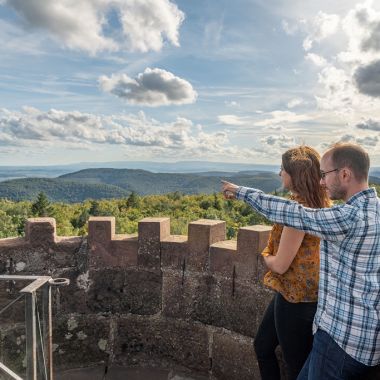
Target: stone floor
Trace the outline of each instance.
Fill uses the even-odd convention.
[[[208,377],[193,375],[183,374],[172,371],[161,369],[133,368],[115,367],[108,368],[106,375],[104,367],[96,367],[76,369],[55,373],[55,380],[127,380],[125,379],[132,380],[207,380]]]

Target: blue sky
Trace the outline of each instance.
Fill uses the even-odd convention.
[[[352,141],[362,144],[370,153],[373,165],[380,165],[380,2],[341,0],[290,1],[282,0],[177,0],[54,0],[0,0],[0,161],[2,165],[36,165],[61,164],[85,161],[151,160],[156,161],[199,160],[278,164],[282,151],[304,142],[322,151],[336,141]]]

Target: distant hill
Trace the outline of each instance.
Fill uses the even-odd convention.
[[[126,190],[133,191],[141,195],[167,193],[177,191],[187,194],[205,193],[220,192],[220,179],[228,179],[245,186],[258,187],[265,191],[273,191],[281,185],[278,175],[272,172],[230,173],[225,172],[197,173],[154,173],[143,170],[119,169],[105,169],[87,169],[64,175],[58,178],[72,180],[79,180],[83,183],[87,183],[98,184],[102,183],[111,184],[122,188]]]
[[[80,202],[86,199],[101,199],[126,197],[133,191],[141,195],[170,193],[176,191],[186,194],[206,193],[220,192],[220,179],[226,179],[242,185],[259,188],[267,192],[273,191],[281,185],[278,175],[272,172],[261,172],[257,171],[240,173],[216,172],[208,173],[153,173],[145,170],[115,169],[103,168],[105,169],[87,169],[72,173],[63,175],[57,178],[29,178],[17,179],[0,182],[0,198],[7,198],[13,200],[28,200],[35,199],[38,193],[43,191],[51,201],[74,202]]]
[[[169,193],[178,191],[184,194],[211,193],[220,191],[220,182],[222,178],[240,185],[259,188],[266,192],[271,192],[281,187],[281,182],[277,173],[257,170],[247,170],[235,173],[219,171],[196,173],[153,173],[147,170],[100,168],[96,169],[86,169],[71,173],[55,178],[29,178],[17,179],[0,182],[0,198],[7,198],[13,200],[30,200],[35,199],[38,193],[43,191],[51,201],[74,202],[81,202],[87,199],[106,199],[127,197],[133,191],[140,195],[159,194]],[[370,176],[370,183],[380,184],[380,177]]]
[[[34,200],[39,192],[44,192],[51,201],[68,203],[81,202],[86,199],[95,199],[120,198],[128,196],[130,192],[116,186],[104,184],[92,184],[82,183],[78,181],[70,181],[62,179],[30,178],[18,179],[0,182],[0,198],[5,198],[16,201],[25,200]]]

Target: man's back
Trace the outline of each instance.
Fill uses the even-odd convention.
[[[320,328],[328,333],[346,352],[357,360],[368,365],[373,365],[378,363],[380,359],[380,341],[379,337],[380,327],[380,203],[373,188],[361,192],[349,199],[346,205],[338,206],[342,209],[341,218],[347,217],[350,226],[344,235],[330,239],[326,236],[321,245],[321,259],[318,309],[315,318],[314,329]]]

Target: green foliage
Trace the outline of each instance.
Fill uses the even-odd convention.
[[[87,200],[81,203],[65,203],[49,202],[45,194],[41,193],[34,202],[28,201],[15,202],[0,198],[0,238],[24,235],[24,225],[26,219],[40,215],[47,215],[55,218],[57,223],[57,233],[61,236],[83,235],[87,234],[87,221],[90,215],[107,216],[114,216],[116,220],[116,234],[137,234],[139,220],[148,217],[171,217],[171,233],[175,235],[186,235],[188,231],[188,223],[203,218],[222,220],[226,221],[226,234],[228,239],[235,239],[239,228],[243,226],[261,224],[269,224],[267,220],[243,202],[234,200],[224,200],[220,193],[207,194],[187,195],[177,192],[173,192],[166,195],[154,195],[140,196],[132,193],[127,197],[117,199]],[[375,186],[380,195],[380,184]]]
[[[266,220],[243,203],[238,201],[224,200],[220,193],[191,195],[186,195],[176,192],[165,195],[150,195],[142,197],[132,192],[127,198],[115,199],[90,200],[80,203],[49,202],[45,194],[41,193],[33,203],[29,201],[15,202],[0,199],[0,238],[23,235],[24,231],[24,223],[27,218],[38,216],[50,216],[55,218],[57,223],[57,234],[63,236],[82,235],[87,234],[87,221],[90,216],[114,216],[116,220],[116,234],[136,234],[139,220],[148,217],[171,217],[171,234],[186,235],[188,232],[188,223],[203,218],[226,221],[227,238],[235,238],[239,227],[254,224],[267,224]]]
[[[50,203],[45,193],[41,192],[40,192],[37,197],[36,201],[32,204],[31,209],[33,215],[37,217],[44,217],[51,216],[52,210]]]

